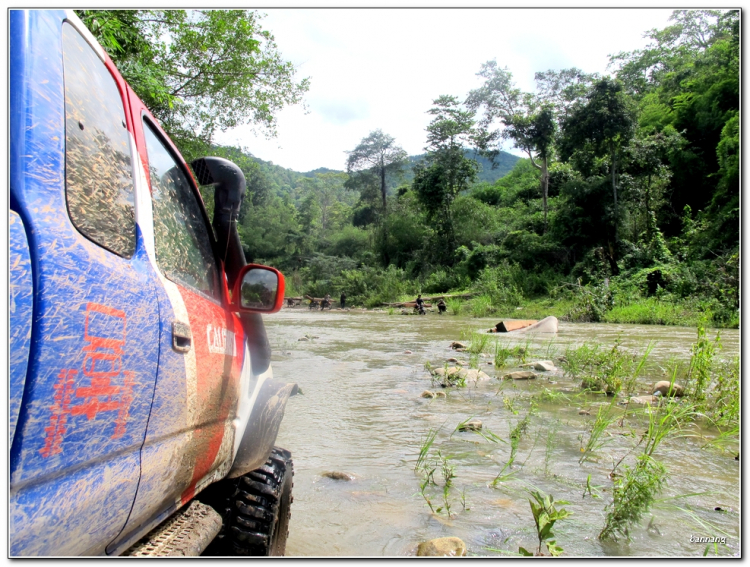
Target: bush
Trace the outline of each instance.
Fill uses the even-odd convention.
[[[353,305],[364,305],[368,307],[373,307],[382,303],[397,302],[402,295],[412,292],[416,293],[413,282],[408,282],[404,270],[391,265],[385,270],[369,267],[351,270],[345,270],[332,280],[332,285],[336,292],[345,291],[347,295],[347,302]]]
[[[461,289],[469,285],[468,278],[462,276],[454,270],[448,268],[443,269],[439,269],[428,276],[421,287],[424,293],[444,293],[453,290]]]
[[[575,305],[566,316],[569,320],[577,322],[599,322],[604,320],[606,313],[614,307],[614,300],[613,295],[607,284],[603,283],[595,286],[591,285],[581,286],[579,278],[578,286],[574,288],[573,295],[576,301]]]
[[[502,265],[490,268],[486,268],[481,271],[476,283],[476,288],[482,295],[487,296],[492,304],[497,307],[505,305],[508,306],[516,306],[520,304],[523,299],[523,294],[515,282],[516,276],[519,271],[518,267],[504,263]]]

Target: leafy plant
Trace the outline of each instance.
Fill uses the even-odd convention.
[[[586,481],[586,486],[583,493],[582,498],[584,498],[588,493],[592,498],[597,499],[601,497],[599,494],[597,489],[601,488],[601,486],[595,486],[591,485],[591,475],[589,474]]]
[[[499,341],[496,341],[494,351],[494,366],[497,368],[504,368],[508,359],[512,358],[521,363],[525,363],[528,350],[526,346],[516,345],[512,347],[508,345],[500,345]]]
[[[490,342],[491,337],[487,333],[472,331],[470,337],[470,344],[467,350],[470,353],[475,354],[479,354],[485,352]]]
[[[431,447],[432,446],[439,431],[439,429],[430,429],[424,439],[421,443],[419,452],[415,466],[414,470],[418,471],[423,465]]]
[[[494,310],[491,297],[487,295],[482,295],[473,299],[471,303],[471,312],[473,317],[484,317],[490,314]]]
[[[527,414],[523,419],[518,421],[510,432],[509,436],[510,450],[510,454],[507,462],[492,482],[491,486],[496,486],[500,481],[504,479],[503,474],[506,470],[511,468],[515,460],[519,444],[527,429],[529,421],[530,413]]]
[[[613,397],[609,404],[599,406],[596,417],[591,427],[586,445],[582,445],[581,450],[582,454],[579,460],[579,464],[588,459],[589,455],[593,452],[597,451],[606,443],[606,439],[602,437],[607,428],[615,421],[616,417],[613,413],[617,398]]]
[[[444,508],[447,514],[450,518],[451,513],[449,497],[454,478],[456,478],[455,471],[455,466],[451,465],[448,457],[443,457],[439,449],[437,455],[444,481],[442,494],[443,498],[443,505],[435,510],[439,514]]]
[[[634,368],[635,360],[633,356],[622,349],[619,337],[610,350],[602,350],[598,344],[594,345],[584,344],[578,347],[569,347],[566,351],[564,365],[565,373],[575,378],[582,378],[582,388],[598,391],[603,391],[610,395],[614,395],[620,391],[623,385],[623,378],[630,375]]]
[[[555,502],[552,495],[547,495],[540,491],[528,491],[536,502],[529,500],[532,513],[534,517],[537,533],[539,543],[536,554],[538,556],[542,555],[542,544],[546,545],[547,549],[552,556],[558,556],[563,553],[563,549],[557,545],[555,540],[551,539],[554,535],[552,529],[557,521],[567,518],[571,515],[568,511],[562,508],[558,510],[555,505],[559,506],[569,504],[569,502],[560,500]],[[519,547],[519,553],[525,556],[532,556],[533,554],[522,547]]]
[[[642,517],[650,508],[656,497],[661,491],[667,479],[667,472],[664,466],[646,453],[639,455],[634,466],[625,466],[625,474],[615,478],[612,503],[609,505],[604,527],[599,535],[599,539],[615,539],[619,536],[624,536],[630,540],[629,529],[640,521]]]
[[[655,345],[655,341],[649,341],[646,350],[637,365],[635,369],[623,383],[623,387],[627,393],[634,393],[636,390],[636,385],[637,379],[641,372],[647,360]]]
[[[602,284],[594,286],[589,285],[583,286],[579,277],[578,284],[574,289],[574,296],[576,303],[568,314],[568,318],[572,321],[581,322],[596,322],[603,321],[607,312],[614,307],[614,301],[612,292],[608,285]]]
[[[706,394],[711,382],[711,372],[713,368],[715,355],[717,350],[721,349],[720,335],[717,333],[716,337],[712,343],[706,336],[706,330],[703,324],[699,324],[697,330],[698,339],[691,349],[692,355],[685,386],[686,386],[689,396],[699,407],[704,405],[706,401]]]
[[[556,419],[554,423],[548,430],[545,447],[545,451],[544,472],[545,476],[549,476],[549,466],[551,462],[554,449],[557,444],[557,433],[559,429],[560,422]]]
[[[455,316],[460,315],[463,309],[463,303],[460,299],[450,298],[446,300],[446,305],[449,312]]]
[[[649,427],[638,443],[643,443],[643,451],[636,459],[634,466],[624,466],[625,474],[616,476],[613,492],[613,501],[609,504],[604,527],[599,535],[599,539],[615,539],[619,536],[624,536],[629,539],[629,531],[632,526],[638,523],[654,502],[667,480],[667,472],[664,466],[653,458],[653,454],[664,439],[675,431],[680,429],[684,423],[692,419],[695,413],[692,405],[684,405],[674,402],[669,402],[664,406],[649,412]]]
[[[712,393],[708,413],[717,427],[732,426],[736,427],[739,422],[741,405],[740,392],[740,369],[739,356],[732,361],[725,362],[717,368],[715,386]]]

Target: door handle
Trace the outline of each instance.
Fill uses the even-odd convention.
[[[188,324],[178,321],[173,321],[172,325],[173,345],[173,349],[178,352],[187,352],[191,349],[192,337],[191,330]]]

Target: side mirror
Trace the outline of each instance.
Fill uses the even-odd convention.
[[[272,314],[280,310],[283,304],[285,284],[283,274],[275,269],[264,265],[248,264],[241,269],[235,284],[232,296],[232,306],[235,311],[243,312]]]

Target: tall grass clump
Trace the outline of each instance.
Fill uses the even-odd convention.
[[[463,304],[462,300],[455,298],[450,298],[446,300],[447,309],[452,315],[456,316],[460,315],[463,309]]]
[[[665,405],[648,412],[649,418],[648,429],[639,442],[643,449],[632,466],[624,465],[624,474],[616,476],[613,491],[613,501],[608,505],[604,528],[599,535],[599,539],[616,539],[621,536],[630,539],[630,529],[639,523],[641,519],[648,511],[665,485],[668,477],[667,469],[654,458],[654,453],[664,439],[682,428],[683,424],[694,418],[694,410],[690,405],[669,401]]]
[[[711,374],[713,370],[716,352],[721,349],[720,336],[718,332],[713,342],[708,338],[703,324],[699,324],[697,328],[697,340],[692,347],[690,364],[685,382],[688,395],[696,406],[703,409],[706,404],[706,395],[711,382]]]
[[[588,439],[584,445],[582,444],[581,450],[582,454],[579,460],[579,464],[588,459],[591,453],[598,451],[606,443],[607,439],[602,437],[607,428],[615,421],[617,416],[614,413],[614,409],[617,398],[613,397],[609,404],[599,406],[598,412],[589,432]]]
[[[494,351],[494,366],[497,368],[502,368],[506,366],[509,359],[514,359],[522,364],[526,362],[528,350],[527,346],[517,345],[512,347],[507,344],[502,345],[496,340]]]
[[[622,349],[619,337],[611,349],[602,348],[599,344],[594,345],[584,344],[577,347],[568,347],[565,354],[565,359],[563,363],[565,374],[582,381],[581,385],[585,389],[604,392],[610,395],[614,395],[622,389],[625,377],[631,377],[636,368],[636,357]],[[637,368],[642,368],[642,364]]]
[[[487,316],[494,311],[492,299],[489,295],[481,295],[474,298],[471,303],[471,312],[472,316],[478,318]]]
[[[646,454],[640,454],[637,459],[636,463],[633,467],[625,466],[625,475],[616,478],[613,493],[613,501],[607,513],[604,527],[598,537],[603,540],[608,539],[617,540],[618,536],[623,536],[630,540],[629,532],[631,528],[639,523],[642,517],[650,508],[656,497],[662,491],[667,479],[667,471],[663,465]]]
[[[495,487],[498,483],[512,475],[513,474],[502,476],[505,471],[511,468],[515,460],[520,442],[527,430],[529,422],[530,413],[529,411],[523,419],[519,420],[511,430],[509,436],[510,454],[507,462],[492,482],[491,486]]]
[[[485,352],[489,347],[491,338],[489,334],[481,332],[472,331],[470,337],[470,344],[467,350],[470,354],[479,354]]]
[[[734,360],[721,363],[715,371],[716,376],[715,385],[711,395],[712,403],[706,412],[717,427],[738,426],[741,406],[740,399],[740,360],[737,356]]]

